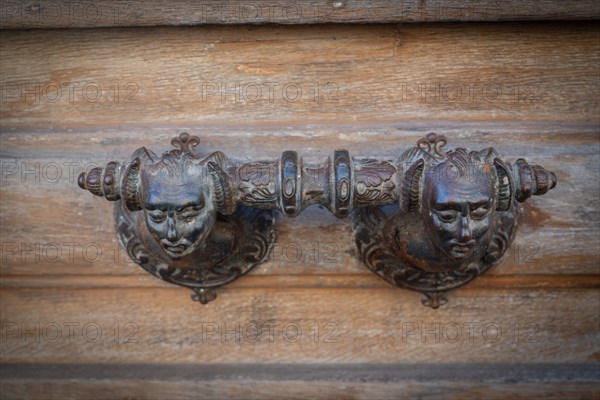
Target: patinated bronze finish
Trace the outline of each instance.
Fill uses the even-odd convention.
[[[195,148],[199,142],[198,138],[184,133],[171,141],[175,148],[159,157],[145,148],[138,149],[127,163],[110,162],[104,169],[96,168],[79,176],[79,186],[97,195],[113,201],[120,200],[114,208],[118,237],[131,258],[147,271],[166,281],[193,289],[192,299],[205,304],[217,297],[214,289],[236,279],[248,271],[266,257],[274,238],[274,220],[272,210],[257,209],[243,206],[236,207],[231,179],[225,171],[230,168],[230,163],[223,153],[217,152],[201,157],[196,153]]]
[[[285,151],[278,160],[238,163],[217,152],[201,156],[196,149],[200,139],[184,133],[172,140],[173,149],[159,156],[144,148],[138,149],[127,163],[110,162],[105,168],[96,168],[79,176],[79,187],[112,201],[117,201],[115,216],[119,238],[131,257],[146,270],[166,281],[192,288],[194,299],[204,304],[216,298],[215,288],[235,280],[265,258],[274,240],[274,209],[295,217],[309,205],[323,205],[339,218],[349,216],[355,208],[355,235],[361,258],[370,269],[392,284],[423,292],[426,296],[424,303],[435,308],[446,302],[445,293],[472,280],[500,259],[514,237],[516,201],[522,202],[532,195],[544,194],[557,184],[554,174],[520,159],[513,165],[503,162],[492,148],[473,153],[461,148],[445,153],[446,138],[431,133],[396,161],[371,158],[351,157],[347,150],[336,150],[332,156],[317,162],[306,162],[293,151]]]
[[[513,165],[502,161],[493,148],[470,152],[461,148],[445,152],[446,137],[430,134],[401,156],[397,163],[402,177],[400,200],[397,207],[378,208],[370,207],[357,211],[355,219],[355,237],[361,258],[368,268],[392,284],[424,293],[423,304],[435,308],[447,303],[446,292],[468,283],[498,262],[512,242],[516,229],[516,202],[522,202],[532,195],[541,195],[556,186],[556,175],[536,165],[530,165],[521,158]]]

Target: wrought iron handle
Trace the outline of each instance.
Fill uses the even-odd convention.
[[[351,156],[347,150],[335,150],[334,155],[315,162],[305,162],[293,151],[285,151],[278,160],[241,163],[228,159],[221,151],[202,156],[196,151],[199,138],[183,133],[171,141],[174,149],[159,156],[142,146],[126,163],[111,162],[104,168],[95,168],[79,176],[78,184],[82,188],[117,203],[115,214],[119,239],[132,259],[149,272],[169,282],[192,288],[195,292],[193,299],[205,304],[216,297],[215,288],[235,280],[265,258],[274,240],[274,210],[279,210],[289,216],[296,216],[306,207],[315,204],[324,206],[341,218],[360,208],[355,214],[355,237],[362,259],[371,270],[393,284],[427,294],[425,304],[436,307],[445,301],[444,293],[471,280],[500,259],[515,233],[515,201],[523,201],[533,194],[544,194],[556,185],[555,175],[536,165],[530,165],[521,159],[513,165],[503,162],[492,148],[472,153],[460,148],[449,152],[442,151],[447,139],[431,133],[396,161]]]

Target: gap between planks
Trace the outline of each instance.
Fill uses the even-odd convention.
[[[135,275],[44,275],[40,276],[28,275],[5,275],[0,277],[0,288],[5,289],[37,288],[41,289],[52,288],[69,288],[73,289],[84,288],[115,289],[126,288],[130,289],[143,288],[182,288],[161,281],[153,276]],[[379,289],[392,287],[391,285],[368,273],[339,275],[335,274],[303,274],[295,275],[245,276],[233,283],[219,289],[223,290],[245,288],[311,288],[315,289],[324,288],[347,288],[361,289],[366,288]],[[600,275],[535,275],[481,276],[465,286],[461,290],[478,289],[590,289],[600,288]]]

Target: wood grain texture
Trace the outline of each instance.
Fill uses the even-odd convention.
[[[177,365],[173,366],[147,365],[48,365],[38,366],[18,364],[5,366],[0,373],[0,394],[7,399],[20,399],[24,397],[51,399],[102,399],[111,397],[157,399],[280,399],[285,392],[285,398],[294,399],[316,398],[387,399],[408,398],[431,399],[448,398],[523,399],[596,399],[598,371],[594,366],[573,364],[555,365],[443,365],[425,365],[421,366],[392,364],[385,365],[367,364],[334,366],[315,364],[303,366],[293,365]]]
[[[0,46],[3,100],[1,127],[5,133],[17,129],[47,128],[78,129],[85,127],[165,126],[210,124],[231,126],[242,120],[245,128],[274,125],[280,128],[308,124],[364,124],[424,122],[441,123],[534,121],[560,123],[572,122],[597,124],[599,84],[597,78],[600,49],[597,26],[583,22],[577,23],[450,24],[401,26],[377,25],[373,26],[257,27],[204,27],[38,31],[6,31]]]
[[[248,363],[336,364],[377,363],[427,364],[433,361],[440,364],[465,363],[501,364],[570,363],[597,363],[600,356],[597,331],[600,294],[597,289],[502,289],[492,290],[467,288],[454,291],[450,304],[435,311],[420,304],[421,295],[391,287],[379,288],[255,288],[227,287],[220,290],[218,299],[205,306],[190,301],[190,291],[170,287],[164,288],[67,289],[1,289],[2,332],[1,359],[3,363],[207,364]]]
[[[382,0],[369,1],[359,0],[346,0],[335,2],[320,0],[307,2],[271,1],[258,0],[246,1],[224,0],[217,2],[197,2],[190,0],[171,2],[164,0],[140,1],[57,1],[43,0],[33,1],[3,1],[0,19],[2,28],[22,29],[37,28],[82,28],[128,26],[225,24],[308,24],[331,23],[379,23],[469,21],[546,20],[591,19],[600,18],[600,8],[596,1],[580,0],[572,1],[548,0],[536,1],[530,0],[486,1],[432,0],[425,1],[409,0],[400,1]]]

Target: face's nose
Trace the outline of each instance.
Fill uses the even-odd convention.
[[[176,242],[178,240],[178,236],[175,223],[173,216],[168,216],[167,219],[167,239],[172,242]]]
[[[469,216],[462,215],[460,219],[459,233],[459,237],[461,241],[466,242],[471,240],[472,238],[472,230],[470,224],[471,221]]]

